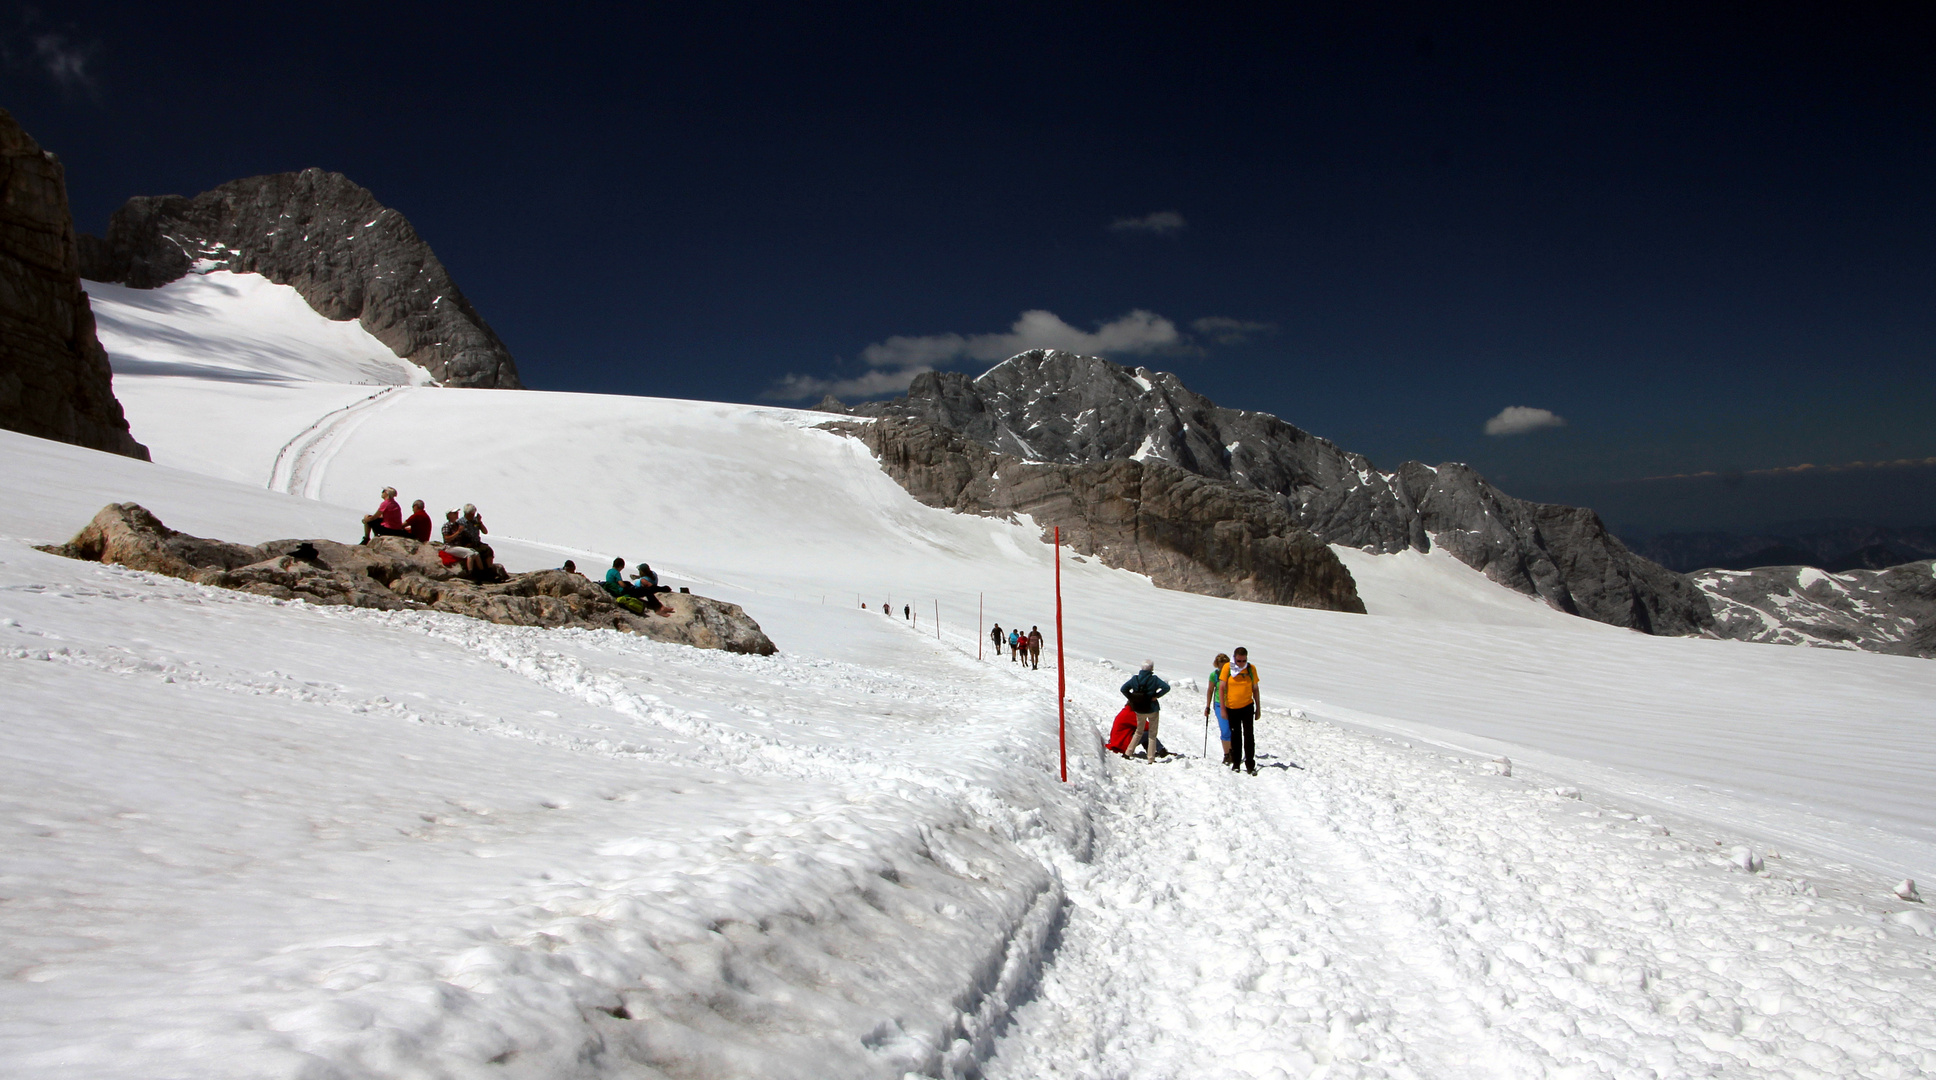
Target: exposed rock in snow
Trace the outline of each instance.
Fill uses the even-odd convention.
[[[1898,898],[1910,902],[1922,902],[1915,883],[1913,879],[1904,879],[1893,891]]]
[[[1881,570],[1856,570],[1831,574],[1806,566],[1767,567],[1744,571],[1706,570],[1690,576],[1710,597],[1715,611],[1715,633],[1737,640],[1846,648],[1936,658],[1936,560],[1923,560]]]
[[[1508,757],[1501,756],[1493,759],[1487,763],[1488,771],[1507,777],[1512,776],[1512,763]]]
[[[690,594],[660,594],[672,616],[636,616],[618,607],[600,587],[581,575],[552,569],[514,575],[499,584],[476,584],[441,562],[434,547],[404,538],[382,536],[363,546],[324,540],[280,540],[253,547],[202,538],[171,530],[138,503],[106,505],[69,543],[45,549],[72,558],[97,561],[281,599],[385,610],[430,609],[511,625],[617,629],[668,642],[768,656],[778,650],[740,606]]]
[[[1063,543],[1075,552],[1095,555],[1107,564],[1147,575],[1159,586],[1200,594],[1294,606],[1361,613],[1365,610],[1350,573],[1329,547],[1299,525],[1277,501],[1260,492],[1208,480],[1161,461],[1118,460],[1081,464],[1028,462],[984,447],[947,428],[920,421],[885,419],[870,423],[832,422],[827,427],[862,440],[873,450],[885,471],[923,503],[960,512],[1007,516],[1026,514],[1042,527],[1061,526]]]
[[[946,371],[917,376],[906,398],[854,407],[855,414],[929,420],[996,451],[1046,463],[1071,464],[1160,459],[1198,476],[1271,494],[1291,517],[1325,541],[1384,554],[1438,544],[1500,584],[1541,598],[1560,611],[1655,634],[1695,634],[1712,622],[1706,598],[1684,578],[1631,553],[1590,510],[1526,502],[1504,495],[1466,466],[1406,463],[1393,473],[1379,472],[1365,459],[1267,414],[1222,408],[1185,388],[1173,374],[1123,368],[1104,359],[1035,349],[1005,361],[977,378]]]
[[[278,284],[292,285],[319,313],[337,321],[355,319],[397,355],[428,370],[440,382],[449,386],[515,388],[521,385],[509,350],[451,280],[442,263],[401,214],[378,203],[372,193],[340,174],[314,169],[238,179],[191,198],[174,195],[132,198],[112,215],[105,238],[79,237],[82,278],[152,289],[190,274],[221,270],[261,274]]]

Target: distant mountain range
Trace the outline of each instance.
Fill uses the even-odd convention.
[[[1746,535],[1721,532],[1664,533],[1629,545],[1635,551],[1668,568],[1685,573],[1706,569],[1743,570],[1760,567],[1807,566],[1834,573],[1855,570],[1878,570],[1936,556],[1936,527],[1898,528],[1853,524],[1830,527],[1778,528]]]

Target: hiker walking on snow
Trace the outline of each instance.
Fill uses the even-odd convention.
[[[1136,733],[1130,744],[1132,751],[1137,741],[1142,741],[1145,747],[1147,762],[1154,763],[1157,757],[1158,729],[1160,713],[1159,699],[1170,691],[1170,686],[1154,674],[1152,660],[1146,660],[1138,673],[1123,684],[1121,691],[1137,718]]]
[[[1233,771],[1242,768],[1250,775],[1256,775],[1254,759],[1254,722],[1259,706],[1257,669],[1248,662],[1247,649],[1240,647],[1233,650],[1231,661],[1220,668],[1218,684],[1232,740],[1229,763]]]
[[[998,658],[1002,655],[1004,635],[1002,630],[998,623],[994,624],[990,632],[990,638],[992,642]]]
[[[1028,636],[1028,644],[1030,659],[1030,665],[1032,669],[1039,669],[1040,654],[1044,639],[1037,626],[1032,628]]]
[[[1011,630],[1008,637],[1008,644],[1012,662],[1019,662],[1019,653],[1021,637],[1018,630]]]
[[[1218,723],[1223,753],[1223,765],[1232,765],[1231,732],[1228,716],[1219,692],[1221,672],[1230,659],[1227,654],[1219,653],[1213,661],[1213,669],[1209,676],[1206,692],[1205,716],[1207,721],[1213,710]]]

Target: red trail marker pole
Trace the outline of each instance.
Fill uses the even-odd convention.
[[[1058,737],[1060,757],[1061,782],[1066,782],[1068,778],[1066,739],[1066,682],[1064,658],[1062,593],[1060,583],[1060,556],[1059,525],[1055,529],[1055,602],[1058,698]]]

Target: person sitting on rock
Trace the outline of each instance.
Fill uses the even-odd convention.
[[[606,592],[616,598],[630,598],[638,600],[649,609],[669,617],[672,613],[657,600],[655,593],[645,582],[627,583],[623,574],[625,560],[618,556],[606,573],[602,585]],[[655,574],[653,584],[657,584]]]
[[[368,544],[373,535],[382,536],[408,536],[400,507],[396,500],[397,489],[385,486],[381,492],[381,501],[376,512],[361,519],[365,531],[359,544]]]
[[[433,522],[426,512],[424,500],[413,500],[411,516],[403,522],[405,530],[410,537],[420,543],[428,543],[431,537]]]
[[[464,545],[477,550],[476,567],[473,573],[481,579],[498,576],[494,561],[494,551],[481,537],[489,532],[474,504],[466,503],[460,521],[465,525],[467,540]]]
[[[579,574],[574,560],[566,559],[561,568],[562,571],[569,574]]]
[[[444,561],[448,564],[461,562],[466,575],[477,581],[484,581],[496,575],[490,561],[491,550],[482,543],[476,528],[479,523],[470,518],[461,517],[458,510],[447,511],[442,531]]]
[[[671,587],[662,585],[656,572],[646,563],[641,563],[635,572],[635,587],[643,598],[650,598],[661,592],[672,593]]]

